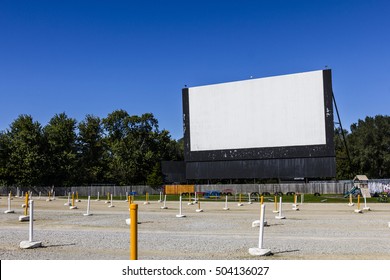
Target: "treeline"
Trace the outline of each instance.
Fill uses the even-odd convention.
[[[33,186],[64,186],[99,184],[132,185],[144,184],[155,186],[163,184],[160,164],[160,160],[183,160],[183,146],[172,138],[167,130],[159,130],[158,121],[150,112],[139,116],[135,115],[131,116],[125,110],[116,110],[103,119],[92,115],[87,115],[83,121],[79,122],[63,113],[57,114],[43,127],[29,115],[20,115],[10,126],[6,131],[0,132],[0,185]]]
[[[356,123],[351,125],[350,132],[344,130],[346,146],[345,147],[342,135],[340,128],[335,130],[335,143],[337,171],[337,179],[351,179],[358,174],[363,174],[367,175],[369,179],[390,178],[390,116],[378,115],[374,117],[366,117],[365,120],[360,120]]]
[[[89,114],[80,122],[68,117],[65,113],[57,114],[44,127],[28,115],[20,115],[10,126],[6,131],[0,132],[0,185],[11,186],[56,186],[65,187],[77,185],[106,184],[125,185],[143,185],[158,186],[163,183],[160,162],[164,160],[183,160],[183,145],[182,140],[177,141],[172,139],[168,131],[159,129],[157,120],[151,113],[131,116],[124,110],[116,110],[103,119]],[[365,174],[370,178],[390,178],[390,117],[379,115],[374,117],[367,117],[352,125],[349,132],[344,129],[345,143],[340,129],[335,130],[335,143],[337,170],[337,179],[350,179],[357,174]]]

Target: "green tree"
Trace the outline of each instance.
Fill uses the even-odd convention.
[[[349,135],[347,130],[344,130],[344,133],[345,139],[347,143],[344,143],[341,130],[342,129],[338,128],[336,130],[335,128],[334,140],[336,159],[336,178],[339,180],[345,179],[349,179],[353,178],[353,174],[352,173],[350,160],[348,156],[347,147],[349,148],[348,139]]]
[[[104,130],[106,133],[106,138],[105,138],[107,145],[108,159],[107,166],[108,164],[108,169],[105,176],[109,181],[116,184],[123,185],[127,184],[130,180],[129,175],[132,169],[130,165],[131,164],[130,157],[128,152],[129,148],[125,142],[126,137],[128,132],[128,128],[127,126],[129,115],[126,111],[122,110],[117,110],[107,115],[107,117],[102,120]]]
[[[79,123],[78,128],[79,133],[78,134],[78,167],[77,169],[78,173],[77,180],[79,184],[104,183],[105,179],[107,156],[105,147],[102,123],[99,117],[96,117],[88,114],[83,121]]]
[[[351,155],[354,171],[357,173],[365,174],[370,178],[390,178],[390,117],[386,116],[378,115],[374,117],[366,117],[365,120],[358,120],[358,123],[351,125],[351,135],[348,137],[350,145]]]
[[[158,187],[162,185],[163,183],[163,175],[161,171],[161,164],[158,162],[157,162],[152,169],[148,175],[146,184],[149,186],[154,187]]]
[[[32,186],[41,184],[43,175],[45,168],[44,144],[45,142],[42,134],[42,130],[41,126],[38,122],[34,121],[32,117],[28,115],[20,115],[10,126],[10,128],[7,133],[9,140],[9,150],[6,168],[8,184],[15,184],[18,186]]]
[[[8,185],[9,179],[7,167],[7,162],[9,161],[10,149],[10,139],[7,133],[6,133],[2,131],[0,133],[0,185]]]
[[[50,185],[61,186],[69,186],[74,183],[76,167],[76,135],[75,130],[76,124],[76,120],[68,117],[65,113],[61,113],[54,116],[44,128],[44,134],[47,145],[46,150],[47,163],[46,176],[46,183]]]
[[[169,132],[165,130],[160,132],[157,119],[150,113],[146,113],[140,116],[135,115],[131,116],[121,109],[110,114],[102,121],[107,134],[107,141],[109,149],[109,176],[113,182],[120,184],[146,184],[149,175],[152,174],[156,175],[155,169],[161,160],[170,160],[179,157],[176,142],[170,139]]]

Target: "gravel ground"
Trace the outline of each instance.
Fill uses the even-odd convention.
[[[252,222],[259,219],[260,208],[258,203],[238,207],[236,203],[229,202],[230,211],[223,211],[224,202],[201,202],[204,213],[196,213],[197,206],[183,203],[183,213],[188,217],[181,219],[175,217],[178,212],[178,202],[167,202],[168,210],[160,210],[161,204],[156,202],[146,205],[139,202],[139,259],[184,259],[249,259],[294,260],[342,259],[353,260],[390,259],[390,229],[388,225],[390,221],[390,204],[371,204],[371,211],[358,214],[353,211],[357,207],[349,207],[345,204],[303,204],[298,211],[293,211],[291,204],[284,204],[283,214],[286,220],[277,220],[272,212],[274,203],[266,203],[266,218],[268,225],[264,231],[264,247],[272,250],[273,255],[265,257],[253,257],[248,254],[248,249],[257,246],[259,229],[251,227]],[[23,198],[13,198],[12,203],[13,214],[3,214],[7,207],[7,200],[4,196],[0,200],[0,260],[18,260],[27,259],[38,260],[57,259],[61,260],[82,259],[100,260],[113,259],[129,260],[129,229],[124,220],[129,217],[128,204],[123,201],[114,201],[115,208],[108,208],[104,201],[91,201],[91,217],[81,215],[86,212],[86,201],[76,203],[79,209],[71,210],[65,205],[66,199],[57,199],[51,202],[35,199],[34,224],[34,240],[42,241],[42,248],[23,250],[18,247],[21,240],[28,240],[28,223],[18,222],[18,217],[23,214]]]

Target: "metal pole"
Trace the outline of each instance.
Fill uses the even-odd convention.
[[[29,222],[29,242],[33,242],[33,218],[34,220],[33,213],[33,209],[34,201],[32,200],[29,201],[30,206],[30,210],[29,217],[30,215]]]
[[[180,202],[179,215],[182,215],[182,197],[180,194]]]
[[[279,209],[279,216],[282,216],[282,198],[280,195]]]
[[[87,209],[87,215],[89,215],[90,207],[90,196],[88,196]]]
[[[262,249],[263,249],[263,242],[264,226],[264,220],[265,208],[265,204],[262,204],[261,207],[260,224],[259,241],[259,248]]]
[[[8,211],[11,211],[11,193],[9,193],[8,196]]]
[[[131,219],[130,228],[130,260],[138,260],[138,204],[131,204],[130,207],[130,221]]]

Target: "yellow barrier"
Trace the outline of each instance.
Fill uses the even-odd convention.
[[[360,210],[360,193],[358,196],[357,209]]]
[[[130,227],[130,260],[137,260],[138,258],[138,216],[138,205],[136,204],[131,204],[130,207],[130,222],[131,220]]]
[[[29,196],[28,192],[26,192],[25,201],[25,205],[26,205],[24,213],[25,216],[29,215],[28,214],[29,200]]]

